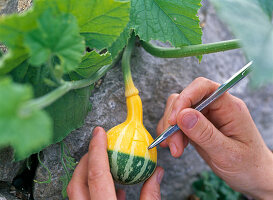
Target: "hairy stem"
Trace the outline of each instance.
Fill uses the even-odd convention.
[[[29,101],[25,104],[23,105],[19,114],[26,115],[31,111],[37,109],[42,109],[48,106],[54,102],[65,94],[71,90],[83,88],[88,86],[94,83],[102,77],[112,66],[113,65],[106,65],[108,66],[104,66],[101,68],[93,75],[90,78],[77,81],[71,81],[63,82],[61,86],[47,94],[43,96]]]
[[[146,51],[155,56],[163,58],[177,58],[182,57],[195,56],[212,53],[240,48],[239,40],[235,39],[234,40],[230,40],[212,43],[206,44],[192,45],[179,48],[168,48],[158,47],[144,41],[141,41],[141,44]]]
[[[123,75],[125,86],[125,96],[127,97],[131,96],[136,95],[138,94],[138,90],[135,87],[132,79],[131,72],[130,64],[131,56],[133,50],[135,45],[135,37],[134,33],[132,33],[128,43],[123,53],[122,60],[121,62]]]

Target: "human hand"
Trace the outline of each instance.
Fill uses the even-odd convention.
[[[219,84],[204,78],[197,78],[186,88],[179,94],[174,94],[170,96],[167,102],[165,112],[157,127],[157,134],[161,133],[170,125],[178,124],[183,133],[179,131],[167,139],[161,146],[165,147],[169,146],[172,156],[177,157],[181,156],[189,140],[193,144],[197,151],[217,175],[227,182],[233,189],[260,199],[273,199],[273,158],[272,154],[265,144],[251,117],[251,116],[244,102],[228,93],[225,94],[206,108],[201,113],[191,108],[201,101],[203,98],[207,97],[219,87]]]
[[[89,146],[89,152],[83,156],[76,168],[74,172],[71,180],[67,188],[67,193],[70,200],[112,200],[116,199],[121,200],[125,199],[125,192],[122,190],[117,190],[117,193],[115,190],[114,184],[110,170],[107,152],[107,137],[105,132],[103,128],[98,127],[93,130],[93,136]],[[157,167],[154,173],[143,185],[140,196],[140,200],[157,200],[161,199],[160,190],[160,183],[164,175],[164,171],[161,167]]]

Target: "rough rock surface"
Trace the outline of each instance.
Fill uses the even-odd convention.
[[[0,150],[0,181],[3,181],[11,183],[13,179],[14,178],[21,167],[23,162],[12,162],[13,154],[13,152],[11,148],[5,148]]]
[[[200,65],[196,58],[164,59],[154,57],[149,54],[141,47],[136,47],[132,59],[132,72],[134,81],[136,86],[139,90],[143,102],[144,118],[144,124],[148,131],[155,137],[155,131],[158,122],[163,113],[165,104],[169,95],[175,92],[179,92],[197,77],[203,76],[218,82],[223,82],[245,64],[245,60],[240,50],[234,50],[216,54],[204,55]],[[101,126],[108,130],[112,127],[124,121],[126,117],[126,110],[123,81],[120,65],[116,65],[105,77],[99,89],[95,90],[91,99],[93,105],[93,109],[87,117],[83,127],[71,133],[65,140],[71,151],[73,156],[78,160],[87,152],[89,142],[93,128],[97,126]],[[182,157],[177,159],[171,157],[168,149],[158,148],[158,164],[165,169],[165,176],[161,185],[162,199],[183,199],[191,193],[190,185],[195,178],[196,174],[208,168],[204,162],[198,155],[193,147],[189,146],[185,151]],[[272,113],[273,103],[273,94],[264,87],[258,91],[252,91],[246,87],[248,80],[244,80],[230,92],[245,100],[258,127],[270,148],[273,148],[273,139],[270,132],[273,130],[273,117]],[[35,184],[34,193],[35,200],[43,199],[54,200],[61,199],[61,183],[59,179],[63,172],[59,156],[60,148],[58,144],[51,146],[43,151],[45,165],[48,166],[53,176],[51,184]],[[226,27],[220,22],[211,6],[206,1],[206,6],[199,12],[204,26],[204,30],[203,42],[206,43],[224,40],[232,38]],[[116,186],[126,188],[127,198],[131,200],[138,199],[141,185],[131,186]],[[41,166],[37,169],[36,180],[43,180],[47,179],[47,173]]]
[[[3,0],[3,4],[1,1],[0,10],[0,15],[4,14],[8,14],[13,13],[17,11],[18,1],[19,0]]]
[[[1,182],[0,180],[0,200],[18,200],[18,199],[10,190],[10,185],[8,183],[4,182]]]

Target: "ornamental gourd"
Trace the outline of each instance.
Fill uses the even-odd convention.
[[[125,92],[127,108],[127,117],[126,121],[112,128],[107,132],[108,146],[108,154],[111,172],[115,181],[122,184],[135,184],[144,181],[150,177],[156,168],[157,158],[157,152],[156,147],[148,151],[148,147],[154,140],[144,126],[143,123],[142,103],[137,89],[134,85],[131,75],[130,66],[130,58],[135,40],[133,35],[123,53],[122,63],[122,67],[125,86]]]

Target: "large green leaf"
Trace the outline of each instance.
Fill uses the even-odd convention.
[[[65,73],[74,70],[80,62],[85,47],[83,38],[80,36],[78,27],[76,19],[73,15],[69,14],[64,14],[54,15],[51,10],[46,10],[38,19],[38,28],[32,31],[26,33],[25,42],[26,46],[28,46],[30,50],[30,63],[35,66],[39,66],[51,59],[53,56],[57,56],[61,62],[61,65]]]
[[[28,58],[28,51],[23,43],[24,37],[24,33],[25,33],[37,27],[37,23],[36,19],[39,17],[43,10],[42,7],[34,9],[30,9],[27,13],[23,14],[18,14],[6,15],[0,17],[0,42],[5,44],[8,48],[9,52],[3,56],[0,60],[0,74],[6,74],[19,65]]]
[[[164,42],[169,41],[172,45],[176,47],[180,47],[185,45],[198,44],[202,43],[201,39],[202,33],[201,29],[199,25],[199,19],[197,16],[197,12],[201,5],[200,0],[185,0],[181,1],[173,0],[131,0],[131,11],[130,22],[131,27],[135,28],[136,34],[143,40],[148,42],[151,40],[159,40]]]
[[[58,0],[57,2],[60,10],[73,14],[77,19],[80,27],[80,31],[85,38],[88,46],[91,48],[101,49],[108,48],[120,35],[120,34],[126,26],[129,20],[130,10],[130,2],[123,2],[111,0],[72,0],[66,1],[70,3],[63,3],[64,0]]]
[[[271,0],[258,0],[261,6],[268,15],[270,20],[271,18],[272,20],[273,5],[273,1]]]
[[[98,70],[102,67],[102,66],[111,64],[112,61],[111,56],[109,53],[106,53],[101,55],[96,52],[97,51],[87,52],[86,54],[82,59],[81,63],[80,64],[75,71],[80,75],[85,78],[89,78],[91,76]]]
[[[268,82],[273,82],[273,55],[272,51],[273,43],[273,27],[271,19],[262,7],[263,3],[262,1],[252,0],[212,0],[213,4],[215,5],[216,9],[220,16],[229,26],[231,30],[237,38],[241,39],[242,46],[247,58],[254,61],[255,68],[251,79],[251,83],[255,86]],[[270,4],[265,4],[264,7]]]
[[[25,158],[34,153],[39,151],[49,144],[51,143],[53,130],[52,129],[52,122],[48,115],[45,111],[38,110],[32,111],[26,114],[20,112],[21,106],[27,101],[31,99],[33,95],[31,87],[17,84],[11,82],[8,78],[0,80],[0,137],[0,147],[10,146],[14,148],[15,155],[15,159],[20,160]]]
[[[85,38],[88,45],[92,48],[103,49],[111,46],[114,41],[118,38],[126,26],[129,20],[130,2],[120,2],[112,0],[83,0],[79,1],[75,0],[38,0],[34,2],[34,7],[25,13],[23,14],[15,14],[7,16],[0,16],[0,42],[4,43],[9,48],[10,54],[5,55],[0,62],[0,74],[4,74],[7,73],[20,64],[28,58],[28,50],[23,42],[25,34],[38,28],[38,19],[46,10],[51,9],[56,14],[68,13],[74,15],[76,18],[82,34]],[[20,56],[24,55],[24,58],[18,62],[18,51]],[[9,62],[5,62],[7,58]]]
[[[115,41],[108,49],[111,54],[112,59],[114,60],[119,54],[123,49],[128,42],[128,40],[130,36],[130,29],[129,24],[128,24],[120,35]]]
[[[55,102],[45,110],[50,114],[54,122],[54,131],[53,144],[61,141],[72,131],[82,126],[85,118],[91,108],[91,105],[89,99],[91,92],[92,87],[88,87],[80,89],[71,91]]]

